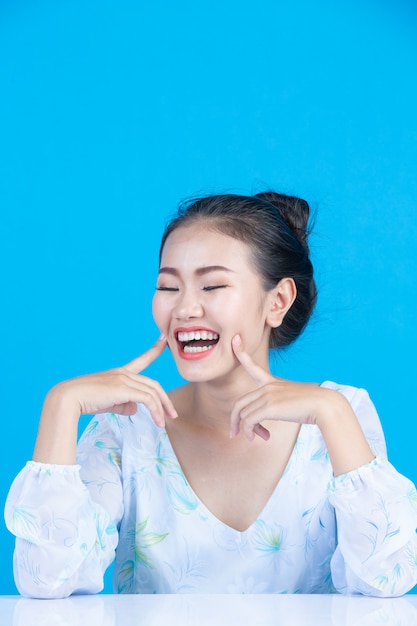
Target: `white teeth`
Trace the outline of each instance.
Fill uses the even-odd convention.
[[[178,340],[182,342],[186,342],[194,340],[217,340],[220,336],[216,333],[204,330],[197,331],[185,332],[183,331],[178,333]]]
[[[192,353],[203,352],[211,349],[215,346],[208,346],[198,347],[185,345],[183,350],[187,353]]]

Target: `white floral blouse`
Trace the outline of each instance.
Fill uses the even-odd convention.
[[[413,484],[397,472],[387,460],[384,439],[379,419],[366,391],[328,382],[322,385],[338,390],[346,396],[354,409],[376,458],[370,463],[335,479],[321,433],[316,426],[303,425],[285,472],[259,517],[246,531],[240,532],[221,522],[203,504],[187,482],[164,429],[155,426],[146,408],[140,405],[132,418],[110,414],[94,417],[79,442],[77,466],[62,466],[28,462],[13,483],[6,504],[6,524],[17,537],[14,560],[15,582],[21,594],[37,597],[61,597],[76,593],[93,593],[102,590],[104,572],[116,555],[114,571],[114,591],[120,593],[324,593],[335,591],[380,596],[402,595],[417,583],[417,494]]]

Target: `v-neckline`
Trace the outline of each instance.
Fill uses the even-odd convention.
[[[239,530],[228,524],[215,515],[199,496],[191,485],[183,469],[172,444],[166,428],[162,429],[160,435],[164,435],[165,442],[180,471],[181,475],[190,491],[198,503],[199,507],[204,509],[213,522],[222,526],[230,532],[236,533],[241,536],[251,531],[258,520],[264,516],[271,503],[280,489],[283,481],[286,477],[300,443],[304,429],[304,424],[300,424],[300,427],[295,442],[284,469],[280,477],[264,505],[256,517],[247,528],[243,530]]]

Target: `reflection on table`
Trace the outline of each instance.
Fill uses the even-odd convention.
[[[335,626],[417,626],[417,596],[412,595],[391,599],[383,599],[363,597],[347,597],[338,595],[104,595],[76,596],[59,600],[38,600],[22,598],[18,596],[0,596],[0,623],[4,626],[157,626],[172,624],[207,626],[220,626],[224,624],[228,626],[304,626],[308,625]]]

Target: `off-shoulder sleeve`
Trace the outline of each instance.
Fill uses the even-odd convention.
[[[337,522],[338,544],[331,563],[333,582],[338,592],[379,596],[399,596],[410,590],[417,582],[417,493],[413,483],[397,471],[387,460],[384,440],[378,416],[368,394],[363,390],[359,390],[350,401],[376,457],[369,463],[334,479],[329,486],[329,499],[335,510]]]
[[[7,527],[16,537],[14,557],[14,572],[17,588],[22,595],[42,598],[65,597],[73,593],[94,593],[103,589],[103,574],[113,559],[118,539],[117,525],[123,514],[123,507],[120,471],[120,443],[109,416],[101,416],[92,420],[80,441],[78,452],[79,465],[50,465],[29,461],[21,471],[12,484],[5,506],[5,518]]]

